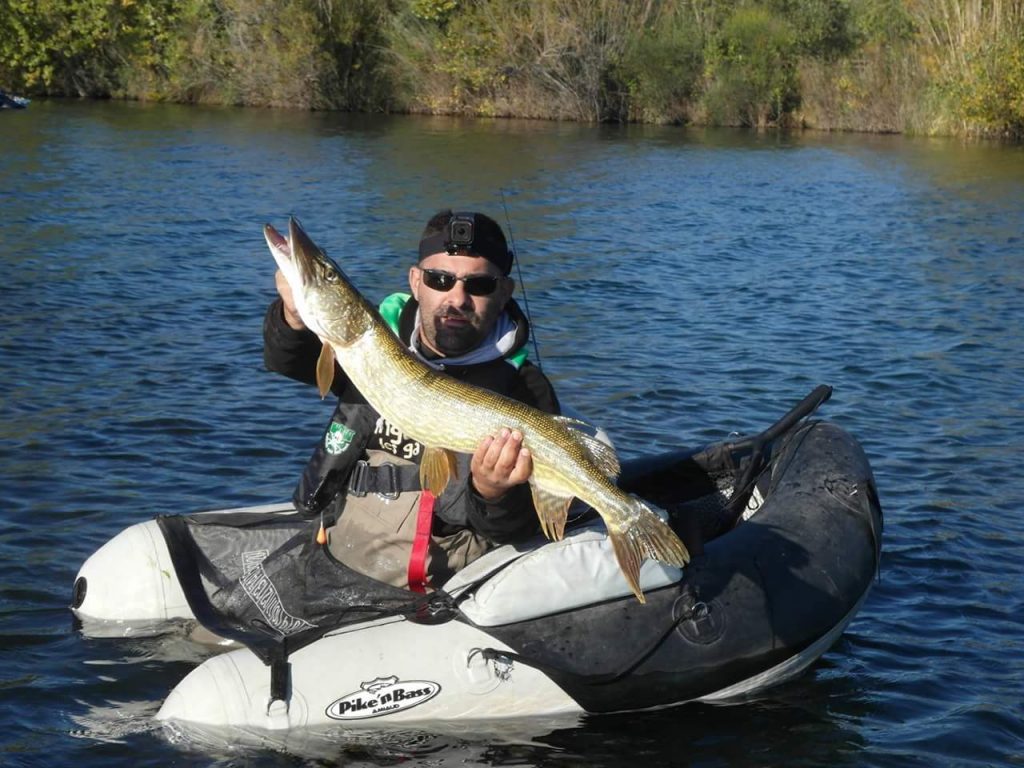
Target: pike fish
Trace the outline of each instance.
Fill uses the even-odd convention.
[[[338,267],[310,238],[292,217],[287,239],[268,224],[263,233],[273,256],[291,288],[297,311],[305,324],[324,344],[317,366],[317,379],[322,397],[329,389],[337,363],[369,403],[388,421],[424,447],[420,470],[422,486],[438,495],[456,473],[455,452],[472,454],[483,439],[505,428],[520,431],[533,459],[533,471],[528,481],[541,527],[548,539],[562,539],[569,505],[577,497],[601,514],[622,573],[640,603],[646,602],[639,584],[639,570],[646,557],[680,568],[690,560],[688,552],[673,530],[642,501],[624,492],[613,482],[619,472],[619,461],[611,446],[579,430],[581,422],[567,417],[551,415],[499,394],[458,381],[431,368],[409,351]]]

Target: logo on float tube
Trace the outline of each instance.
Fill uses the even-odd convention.
[[[338,699],[328,706],[325,712],[328,717],[338,720],[354,720],[383,716],[414,707],[431,699],[440,692],[441,686],[437,683],[429,681],[399,681],[397,675],[362,683],[359,690]]]

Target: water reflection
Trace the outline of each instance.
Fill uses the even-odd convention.
[[[498,720],[469,723],[426,723],[421,726],[358,728],[335,726],[311,728],[288,732],[277,732],[258,729],[226,728],[177,723],[163,725],[163,736],[179,749],[215,758],[219,754],[257,754],[270,750],[306,760],[333,762],[364,761],[372,765],[391,765],[410,761],[440,765],[503,765],[502,750],[520,755],[535,754],[539,759],[529,761],[537,765],[552,748],[545,743],[551,735],[560,731],[571,733],[580,727],[581,720],[575,716],[543,719]]]

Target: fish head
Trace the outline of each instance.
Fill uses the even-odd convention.
[[[293,216],[289,221],[289,235],[285,237],[269,224],[264,225],[264,235],[273,256],[290,287],[296,310],[307,327],[323,341],[339,346],[348,346],[365,333],[369,326],[369,316],[365,301],[335,262],[311,240]]]

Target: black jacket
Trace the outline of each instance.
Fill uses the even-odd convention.
[[[539,529],[528,485],[515,487],[499,500],[489,502],[480,497],[469,482],[468,456],[465,464],[467,468],[435,504],[434,532],[441,536],[467,527],[496,543],[515,541],[531,536]],[[507,308],[518,326],[516,342],[505,358],[468,366],[446,366],[444,373],[471,384],[511,397],[548,413],[560,413],[560,407],[552,385],[540,370],[527,360],[518,367],[507,359],[521,351],[530,339],[528,321],[513,300]],[[310,330],[294,331],[284,320],[281,299],[270,304],[264,322],[264,358],[267,369],[315,386],[315,368],[322,344]],[[378,427],[365,447],[369,449],[382,449],[403,458],[419,462],[422,450],[409,451],[412,441],[388,426],[378,415]],[[338,366],[331,391],[339,397],[339,404],[366,405],[366,400]],[[398,334],[408,344],[413,331],[417,305],[411,297],[403,308],[398,321]]]

